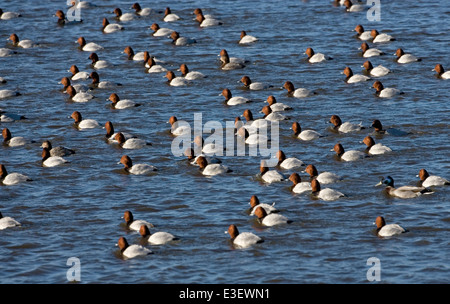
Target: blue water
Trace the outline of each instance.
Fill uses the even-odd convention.
[[[23,136],[36,142],[23,147],[0,146],[0,159],[9,171],[29,175],[34,181],[16,186],[0,186],[0,212],[21,222],[23,226],[0,231],[0,283],[67,283],[68,259],[75,256],[81,263],[81,283],[288,283],[367,283],[368,259],[375,256],[381,263],[381,283],[449,283],[449,187],[435,188],[433,194],[411,199],[389,198],[377,184],[381,176],[393,176],[397,185],[416,184],[418,171],[424,167],[431,173],[450,178],[448,128],[450,82],[436,78],[432,70],[437,62],[450,69],[449,53],[450,9],[447,0],[425,1],[381,1],[381,22],[368,22],[365,12],[349,13],[327,1],[190,1],[140,2],[142,7],[152,7],[154,11],[150,16],[123,23],[125,31],[105,35],[100,30],[103,17],[115,24],[113,9],[119,7],[126,13],[133,2],[109,1],[91,1],[96,7],[81,10],[82,24],[58,26],[53,15],[58,9],[68,10],[64,1],[17,1],[3,0],[2,10],[20,12],[23,17],[0,22],[0,47],[14,49],[18,54],[0,59],[0,76],[8,81],[0,89],[17,89],[21,96],[0,100],[0,107],[4,112],[24,115],[29,119],[1,123],[2,129],[8,127],[14,136]],[[296,157],[317,167],[319,171],[332,171],[343,177],[343,181],[329,186],[348,195],[334,202],[319,201],[307,194],[292,195],[289,181],[267,185],[258,178],[261,156],[221,156],[222,161],[234,172],[211,178],[205,177],[183,157],[172,155],[169,117],[173,115],[194,125],[194,113],[202,113],[203,122],[218,121],[224,126],[248,108],[257,116],[269,94],[294,108],[285,114],[291,119],[280,123],[280,147],[288,157]],[[380,79],[384,85],[401,89],[406,94],[390,99],[382,100],[374,96],[373,81],[351,85],[345,83],[341,72],[347,65],[360,74],[364,60],[357,49],[361,44],[352,31],[357,24],[395,36],[397,41],[378,45],[387,55],[370,60],[374,65],[383,64],[394,72]],[[73,63],[84,71],[92,71],[88,52],[79,52],[75,40],[80,36],[103,45],[98,57],[113,63],[114,67],[98,71],[100,79],[122,83],[117,89],[94,89],[95,99],[81,105],[69,101],[59,82]],[[343,119],[369,127],[375,118],[386,126],[409,132],[407,136],[374,136],[375,141],[393,148],[393,153],[350,163],[339,162],[330,150],[338,141],[349,149],[364,150],[363,139],[372,129],[341,135],[330,131],[328,121],[334,113]],[[139,235],[128,230],[121,218],[125,210],[131,210],[137,218],[152,221],[157,231],[167,231],[179,237],[179,241],[160,247],[145,245],[155,253],[144,258],[124,260],[115,245],[122,235],[131,243],[140,243]],[[169,87],[163,74],[147,74],[141,63],[129,61],[121,51],[129,44],[136,52],[148,51],[176,73],[181,63],[208,76],[185,87]],[[98,120],[101,126],[109,119],[119,131],[132,133],[153,143],[143,149],[127,151],[105,142],[105,129],[77,130],[68,116],[77,109],[84,117]],[[293,223],[267,229],[246,213],[251,195],[257,195],[262,203],[273,203]],[[62,167],[46,168],[41,167],[41,142],[47,140],[77,150]],[[234,250],[225,231],[230,224],[236,224],[241,231],[250,231],[264,238],[265,242],[244,250]],[[198,40],[194,46],[174,47],[168,38],[151,36],[150,25],[155,22]],[[376,237],[374,222],[379,215],[408,229],[408,233],[389,239]],[[149,176],[131,176],[116,163],[127,153],[135,163],[150,163],[160,170]],[[221,71],[218,59],[220,49],[226,49],[231,56],[247,58],[249,62],[243,70]],[[312,142],[303,142],[292,137],[291,124],[294,120],[327,136]],[[281,87],[287,80],[318,93],[307,99],[289,98]],[[112,110],[106,100],[112,92],[144,105],[133,109]],[[192,11],[197,7],[221,20],[222,26],[199,28]],[[219,94],[227,86],[234,94],[252,98],[251,104],[228,107]],[[245,91],[238,79],[245,75],[274,86],[266,91]],[[331,61],[314,65],[308,63],[304,54],[307,46],[333,57]],[[421,58],[421,62],[399,66],[392,55],[398,47]],[[13,31],[22,39],[31,39],[39,45],[31,49],[14,48],[7,39]],[[246,47],[237,44],[241,30],[258,37],[260,41]],[[174,23],[164,23],[162,13],[167,6],[182,19]],[[297,172],[306,180],[308,175],[300,170],[286,170],[283,174]]]

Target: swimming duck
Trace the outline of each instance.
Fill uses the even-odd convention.
[[[270,205],[265,203],[260,203],[259,199],[256,195],[252,195],[252,196],[249,203],[251,207],[250,210],[250,215],[254,215],[254,212],[258,206],[264,208],[267,214],[279,212],[278,211],[275,207],[274,208],[275,202],[274,203]]]
[[[239,248],[246,248],[251,246],[255,244],[261,243],[264,241],[260,237],[250,232],[239,232],[237,226],[233,224],[229,226],[227,233],[229,234],[232,241],[233,245]]]
[[[392,152],[392,149],[380,143],[375,144],[375,142],[373,138],[369,136],[367,136],[363,139],[363,143],[366,144],[367,147],[365,152],[371,155],[377,155],[384,154],[390,152]]]
[[[139,232],[142,237],[147,239],[148,243],[152,244],[153,245],[163,245],[168,243],[172,241],[178,240],[179,239],[172,234],[167,232],[159,231],[154,233],[150,233],[150,231],[147,225],[141,225]]]
[[[425,187],[409,186],[402,186],[398,188],[394,188],[394,179],[389,176],[385,179],[381,178],[380,182],[375,186],[379,186],[384,184],[386,185],[386,189],[385,189],[388,195],[395,197],[402,198],[414,198],[420,196],[424,194],[429,194],[433,193],[432,191]]]
[[[384,217],[380,216],[379,215],[376,219],[375,223],[377,227],[377,235],[383,237],[388,237],[401,234],[407,232],[404,228],[397,224],[386,224]]]
[[[450,181],[442,177],[435,175],[430,175],[426,169],[421,169],[417,177],[419,177],[421,182],[421,186],[428,188],[428,187],[439,186],[450,185]]]
[[[289,178],[290,182],[291,180],[293,184],[291,187],[291,191],[295,193],[299,194],[312,191],[311,184],[308,182],[302,182],[301,178],[298,173],[292,173]]]
[[[318,179],[313,179],[311,182],[311,189],[313,197],[316,197],[322,200],[327,201],[333,201],[338,199],[341,197],[345,197],[345,194],[342,193],[336,190],[328,188],[322,189],[320,183],[316,180]]]
[[[336,174],[331,172],[326,171],[319,174],[317,169],[313,164],[309,164],[306,168],[305,170],[310,176],[311,180],[313,179],[317,179],[317,181],[321,184],[329,184],[338,182],[342,179]]]

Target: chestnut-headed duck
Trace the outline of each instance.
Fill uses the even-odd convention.
[[[200,8],[196,8],[193,12],[194,15],[203,14],[204,16],[206,19],[211,18],[215,18],[210,14],[204,14],[203,13],[202,9]]]
[[[297,158],[293,157],[287,158],[285,154],[282,150],[278,150],[276,154],[276,156],[278,160],[278,166],[283,169],[289,170],[290,169],[302,167],[306,165],[304,162]]]
[[[395,96],[404,94],[405,93],[399,90],[400,89],[392,88],[384,88],[383,84],[378,80],[374,82],[373,87],[376,91],[376,96],[380,97],[381,98],[390,98]]]
[[[382,135],[387,134],[385,135],[403,136],[410,134],[410,133],[398,129],[392,128],[384,129],[382,124],[379,119],[375,119],[372,124],[371,127],[374,128],[374,134],[378,135]]]
[[[255,210],[254,214],[258,219],[261,224],[265,226],[272,226],[292,223],[292,220],[290,220],[285,216],[278,213],[273,213],[267,214],[263,207],[257,207]]]
[[[258,145],[260,146],[263,145],[267,146],[269,141],[268,137],[265,135],[254,132],[253,128],[240,127],[237,131],[237,135],[244,139],[245,143],[251,146]],[[252,133],[249,132],[249,128],[251,132],[252,130]]]
[[[149,143],[144,140],[137,138],[130,138],[126,139],[126,138],[121,132],[117,132],[114,138],[117,143],[124,149],[140,149],[148,145],[152,145]]]
[[[129,259],[141,256],[146,256],[153,253],[150,249],[144,247],[144,246],[136,244],[129,245],[125,237],[120,237],[117,244],[119,247],[120,251],[122,255],[125,259]]]
[[[140,235],[145,239],[152,245],[163,245],[168,243],[179,239],[180,238],[176,237],[172,234],[167,232],[159,231],[154,233],[150,233],[150,231],[147,225],[142,225],[139,230]]]
[[[362,50],[362,55],[363,57],[367,58],[384,55],[385,53],[378,49],[374,48],[370,48],[369,45],[365,42],[363,42],[360,47],[359,49]]]
[[[298,98],[303,98],[308,97],[315,94],[315,92],[313,92],[305,88],[297,88],[296,90],[292,82],[288,81],[286,81],[282,87],[288,91],[288,96],[290,96]]]
[[[145,66],[148,70],[147,69],[147,73],[161,73],[169,71],[161,65],[160,64],[156,64],[155,60],[153,56],[150,56],[147,61],[145,65]]]
[[[353,150],[345,151],[342,145],[343,144],[337,143],[334,147],[333,149],[336,153],[340,160],[345,161],[354,161],[362,159],[366,157],[368,156],[366,154],[362,152],[357,150]]]
[[[322,189],[320,183],[316,180],[318,179],[313,179],[311,182],[311,189],[313,197],[326,201],[333,201],[345,196],[346,195],[336,190],[329,188]]]
[[[88,58],[89,59],[91,59],[91,65],[92,65],[94,69],[101,69],[106,68],[110,66],[109,62],[105,60],[100,60],[97,54],[94,52],[93,54],[92,52]]]
[[[273,95],[269,95],[265,102],[267,102],[269,105],[272,112],[278,112],[292,110],[292,107],[282,103],[278,103],[276,99]]]
[[[419,58],[411,54],[408,54],[403,51],[403,50],[404,49],[398,48],[395,53],[394,55],[398,58],[396,58],[397,63],[404,64],[420,61],[421,61],[421,58]]]
[[[305,171],[310,175],[311,180],[313,179],[317,179],[317,181],[321,184],[329,184],[338,182],[342,179],[336,174],[331,172],[326,171],[319,174],[317,169],[314,165],[310,164],[306,167]]]
[[[289,178],[290,182],[291,180],[293,184],[291,187],[291,191],[298,194],[309,192],[312,190],[310,182],[302,182],[300,175],[297,173],[292,173]]]
[[[192,80],[201,79],[206,77],[203,73],[196,71],[190,71],[187,66],[186,64],[181,64],[179,69],[181,72],[183,77],[188,80]]]
[[[442,65],[443,64],[436,64],[435,68],[431,71],[435,71],[437,76],[438,77],[444,79],[450,79],[450,71],[445,71]]]
[[[139,61],[143,61],[144,59],[144,54],[143,50],[142,52],[135,53],[131,46],[127,46],[124,50],[123,53],[125,53],[128,57],[129,60]]]
[[[195,152],[193,148],[187,148],[184,153],[191,165],[193,165],[198,166],[198,165],[197,161],[198,157],[202,156],[205,158],[206,158],[208,164],[218,164],[222,163],[222,161],[216,157],[212,156],[204,155],[206,154],[201,154],[196,156]]]
[[[349,122],[345,122],[343,123],[341,119],[338,115],[332,115],[329,121],[329,122],[333,124],[333,129],[341,133],[345,133],[356,132],[361,130],[364,129],[364,128],[360,122],[360,124],[356,124]]]
[[[58,18],[57,23],[57,24],[61,26],[65,25],[65,24],[70,22],[66,17],[63,11],[61,10],[57,10],[54,16]]]
[[[0,99],[3,99],[16,96],[20,96],[21,94],[20,92],[8,89],[4,89],[6,90],[0,90]]]
[[[204,13],[199,13],[197,14],[196,15],[196,20],[199,24],[200,27],[206,27],[222,25],[223,23],[220,21],[212,17],[207,18],[202,14]]]
[[[145,8],[141,8],[140,4],[136,2],[130,8],[135,10],[135,14],[141,16],[147,16],[151,14],[152,10],[152,9],[147,7]]]
[[[47,148],[43,148],[42,155],[42,165],[45,167],[55,167],[64,164],[69,162],[62,157],[60,156],[51,156],[50,150]]]
[[[171,116],[168,121],[171,125],[171,131],[172,135],[177,136],[188,134],[190,135],[191,131],[190,125],[184,122],[180,124],[176,116]]]
[[[315,53],[313,49],[311,48],[307,48],[304,54],[306,54],[308,58],[308,62],[313,63],[317,63],[329,60],[333,59],[332,58],[321,53]]]
[[[260,166],[260,174],[261,178],[265,183],[269,183],[280,182],[286,180],[285,176],[275,170],[269,170],[269,168],[264,160],[262,160]]]
[[[373,43],[383,43],[393,41],[397,40],[396,39],[390,35],[383,33],[380,34],[376,29],[374,29],[371,31],[371,35],[373,38]]]
[[[2,164],[0,164],[0,179],[4,185],[15,185],[23,182],[30,181],[32,180],[27,176],[23,174],[19,173],[8,173],[5,166]]]
[[[347,67],[343,70],[342,74],[346,75],[346,77],[345,81],[348,83],[355,83],[367,81],[371,79],[370,77],[360,74],[353,74],[353,72],[351,68],[349,67]]]
[[[126,210],[123,215],[122,218],[125,222],[127,228],[134,231],[140,231],[141,226],[144,225],[148,227],[149,228],[154,228],[155,226],[151,223],[145,220],[135,219],[133,214],[130,210]]]
[[[379,183],[374,186],[377,186],[386,185],[385,192],[390,196],[401,198],[414,198],[420,196],[424,194],[429,194],[433,193],[431,190],[425,187],[421,186],[409,186],[409,185],[398,187],[400,188],[395,188],[394,183],[394,179],[390,176],[389,175],[386,179],[382,178],[381,178]]]
[[[264,128],[268,126],[268,120],[261,118],[255,120],[253,116],[252,111],[249,109],[245,109],[242,115],[246,120],[246,125],[245,123],[244,127],[252,129]]]
[[[235,57],[229,57],[228,52],[224,49],[223,48],[220,52],[219,57],[220,55],[220,60],[222,63],[221,69],[226,70],[240,69],[245,68],[246,59]]]
[[[196,161],[199,166],[201,171],[203,175],[208,176],[212,176],[220,174],[232,172],[228,167],[221,164],[216,163],[208,164],[207,159],[203,156],[199,156]]]
[[[426,169],[421,169],[418,175],[416,176],[420,178],[421,185],[424,187],[430,187],[439,186],[450,185],[450,181],[440,176],[434,175],[430,175]]]
[[[116,133],[115,133],[113,125],[111,121],[107,121],[105,124],[104,129],[106,129],[106,134],[105,136],[108,141],[110,141],[117,142],[115,138],[118,132]],[[128,133],[123,132],[119,132],[122,133],[124,135],[125,139],[135,138],[136,137]]]
[[[252,82],[249,76],[243,76],[240,80],[240,82],[242,82],[245,88],[252,90],[262,90],[267,89],[272,87],[272,86],[265,84],[261,82]]]
[[[13,12],[4,12],[1,8],[0,11],[0,19],[3,20],[9,20],[15,18],[21,17],[23,16],[19,13]]]
[[[130,21],[134,19],[134,15],[131,13],[122,13],[122,10],[119,8],[115,8],[113,12],[116,16],[116,19],[120,21],[125,22]]]
[[[384,154],[390,152],[392,152],[392,149],[386,146],[379,143],[376,144],[374,140],[371,136],[367,136],[363,139],[363,143],[367,146],[366,150],[366,154],[367,153],[371,155],[377,155]]]
[[[389,69],[381,65],[376,66],[378,67],[373,67],[372,63],[369,61],[365,61],[362,67],[372,76],[377,77],[381,77],[385,76],[392,71],[389,70]]]
[[[76,1],[72,0],[70,6],[74,8],[80,9],[84,9],[96,7],[96,5],[91,3],[87,1]],[[67,3],[68,5],[68,2]]]
[[[377,227],[376,232],[378,236],[384,237],[388,237],[401,234],[407,232],[404,228],[397,224],[386,224],[384,217],[380,216],[379,215],[376,219],[375,223]]]
[[[358,32],[357,33],[357,37],[361,40],[366,41],[372,39],[371,32],[372,31],[365,31],[363,26],[359,24],[355,27],[354,31]]]
[[[102,25],[102,31],[105,33],[112,33],[123,30],[125,28],[121,25],[116,23],[115,24],[111,24],[108,20],[107,18],[103,18]]]
[[[209,143],[205,144],[205,142],[202,136],[199,135],[194,138],[194,142],[198,148],[203,153],[207,155],[222,154],[223,150],[223,148],[221,145],[217,145],[214,143]]]
[[[168,79],[168,82],[170,86],[184,86],[188,84],[188,80],[183,77],[176,77],[174,72],[172,71],[167,71],[165,77],[166,78]]]
[[[82,51],[95,52],[105,49],[102,46],[94,42],[92,42],[86,43],[86,42],[85,38],[81,36],[81,37],[78,38],[76,42],[77,43],[79,44],[79,47]]]
[[[262,243],[264,240],[258,236],[253,233],[249,232],[239,232],[237,226],[233,224],[229,226],[228,231],[226,231],[230,236],[233,245],[238,248],[247,248],[253,245],[260,243]]]
[[[256,195],[252,195],[252,196],[249,203],[250,205],[249,215],[253,216],[255,211],[257,207],[263,207],[267,214],[279,212],[274,206],[275,204],[275,202],[270,205],[265,203],[260,203],[259,199]]]
[[[68,71],[68,72],[72,73],[71,79],[72,81],[81,80],[87,80],[90,76],[89,77],[89,72],[83,71],[79,71],[78,67],[76,65],[72,65]]]
[[[290,119],[279,112],[273,112],[270,106],[266,105],[265,107],[264,105],[261,111],[264,115],[264,119],[270,121],[277,121],[286,120]]]
[[[100,77],[98,73],[95,71],[94,71],[90,73],[90,77],[92,80],[91,86],[94,88],[105,89],[110,88],[114,88],[122,85],[119,83],[115,83],[108,81],[100,81]]]
[[[138,175],[144,175],[152,173],[152,172],[157,171],[157,168],[151,165],[147,164],[135,164],[133,165],[131,158],[127,155],[123,155],[121,158],[119,163],[124,165],[124,170],[129,173],[131,174]]]
[[[29,143],[29,141],[23,137],[12,137],[12,135],[9,129],[8,128],[4,128],[2,131],[3,141],[4,144],[8,146],[13,147],[21,146],[25,145]]]
[[[166,37],[171,35],[174,30],[167,28],[160,28],[158,24],[157,23],[153,23],[150,28],[150,29],[154,30],[153,31],[152,35],[156,37],[160,37],[164,36]]]
[[[93,119],[83,119],[81,113],[78,111],[74,111],[71,115],[70,117],[74,119],[74,123],[76,124],[77,128],[82,129],[89,129],[99,127],[99,125],[97,121]]]
[[[345,7],[347,12],[360,12],[364,10],[365,10],[365,6],[360,4],[353,4],[352,1],[348,0],[346,0],[344,1],[344,5]]]
[[[164,19],[162,19],[166,22],[173,22],[179,20],[180,18],[177,14],[173,13],[172,12],[170,8],[171,7],[166,7],[164,14]]]
[[[69,96],[73,102],[78,102],[82,103],[87,102],[95,97],[91,94],[86,92],[80,91],[78,93],[74,87],[75,86],[69,85],[66,90],[66,92]]]
[[[250,102],[250,99],[241,96],[237,96],[233,97],[231,92],[229,89],[225,88],[226,89],[223,89],[221,94],[219,95],[223,95],[227,104],[227,105],[232,106],[246,103]]]
[[[25,49],[35,47],[36,45],[34,42],[28,39],[24,40],[19,40],[19,38],[17,34],[13,33],[13,35],[12,33],[8,39],[9,40],[13,42],[11,43],[15,46],[21,47]]]
[[[49,140],[45,140],[40,147],[48,149],[50,152],[50,156],[59,156],[61,157],[65,156],[69,156],[76,153],[75,152],[75,151],[71,149],[61,146],[59,146],[53,147],[50,141]]]
[[[254,36],[250,35],[247,34],[246,31],[241,31],[240,37],[239,44],[248,44],[253,43],[258,41],[259,39]]]
[[[16,227],[21,226],[21,223],[11,217],[4,217],[0,211],[0,230],[4,230],[4,229]]]
[[[136,107],[140,106],[141,104],[136,103],[133,101],[129,99],[120,99],[118,95],[116,93],[112,93],[109,97],[108,100],[111,101],[111,104],[114,109],[123,109],[127,108]]]
[[[179,32],[175,31],[173,31],[170,35],[171,40],[172,38],[172,43],[177,46],[183,46],[190,45],[196,43],[196,41],[195,39],[182,36],[180,36]]]
[[[293,130],[295,136],[300,139],[306,141],[314,140],[317,139],[322,136],[320,133],[314,130],[302,130],[300,125],[298,122],[294,122],[292,125],[291,129]]]

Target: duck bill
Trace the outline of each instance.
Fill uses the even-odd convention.
[[[380,182],[375,185],[375,187],[383,185],[383,183],[380,179]]]

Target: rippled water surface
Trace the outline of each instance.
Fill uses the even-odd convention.
[[[18,90],[23,95],[0,100],[0,107],[4,112],[24,115],[29,119],[1,123],[2,129],[8,127],[14,136],[23,136],[35,142],[22,147],[0,146],[0,161],[10,171],[29,175],[34,181],[14,186],[0,185],[0,212],[23,223],[21,227],[0,231],[0,283],[66,283],[67,261],[71,256],[81,259],[81,283],[365,283],[369,257],[376,257],[381,262],[381,283],[449,283],[449,187],[438,187],[433,194],[411,199],[389,198],[377,184],[381,176],[393,176],[396,185],[415,184],[420,169],[449,178],[449,82],[436,78],[432,70],[437,62],[450,69],[449,53],[450,9],[447,0],[425,1],[382,1],[381,22],[368,22],[365,12],[349,13],[327,1],[173,1],[141,3],[154,9],[152,15],[124,23],[125,31],[111,34],[102,34],[101,23],[104,16],[115,24],[113,9],[119,7],[125,12],[131,12],[131,2],[113,1],[91,1],[96,7],[81,10],[82,24],[58,26],[53,15],[58,9],[67,10],[65,1],[20,1],[2,0],[2,10],[21,12],[21,18],[0,22],[0,47],[15,49],[17,54],[0,58],[0,76],[7,80],[0,88]],[[338,173],[344,180],[328,187],[344,192],[348,196],[332,202],[319,201],[308,194],[295,195],[290,192],[291,181],[265,185],[258,177],[261,156],[221,156],[233,173],[206,178],[182,156],[174,156],[171,151],[172,138],[167,121],[172,115],[193,124],[195,113],[202,113],[203,122],[218,121],[224,126],[248,108],[257,116],[269,94],[293,108],[287,115],[291,120],[280,122],[280,147],[288,157],[296,157],[323,170]],[[387,54],[371,60],[374,65],[383,64],[394,72],[381,79],[384,85],[401,89],[406,94],[390,99],[382,100],[374,96],[373,81],[350,85],[345,83],[342,71],[346,65],[361,74],[364,60],[358,49],[361,44],[352,31],[357,24],[395,36],[396,41],[376,46]],[[58,83],[73,63],[84,71],[92,71],[88,52],[78,51],[75,41],[80,35],[103,46],[98,57],[112,63],[114,67],[98,71],[100,79],[121,83],[116,89],[96,89],[91,92],[96,98],[86,103],[71,102]],[[127,230],[121,217],[125,210],[131,210],[135,216],[153,222],[155,231],[167,231],[179,237],[179,241],[163,246],[146,246],[154,251],[154,255],[130,260],[122,259],[115,244],[122,235],[131,243],[140,243],[140,235]],[[338,141],[347,149],[364,150],[363,138],[374,131],[369,128],[375,118],[386,126],[409,132],[407,136],[373,135],[374,139],[392,148],[392,153],[349,163],[338,161],[330,150]],[[136,52],[148,51],[177,74],[181,63],[208,76],[185,87],[169,87],[163,74],[148,74],[141,63],[128,60],[122,52],[129,44]],[[126,151],[105,141],[105,129],[77,130],[68,116],[75,110],[103,125],[109,119],[117,130],[134,134],[153,143],[141,149]],[[266,228],[246,213],[251,195],[257,195],[262,203],[275,202],[281,213],[292,220],[292,224]],[[56,168],[42,168],[40,143],[45,139],[76,150],[69,163]],[[251,231],[265,239],[263,243],[245,250],[234,250],[224,230],[235,223],[241,231]],[[151,36],[150,25],[154,22],[196,39],[195,46],[175,47],[169,38]],[[377,238],[373,222],[379,215],[408,229],[408,233],[389,239]],[[118,163],[123,154],[128,154],[135,163],[151,163],[160,170],[149,176],[133,176],[125,173]],[[338,134],[330,131],[328,121],[334,113],[346,121],[361,123],[368,128],[352,134]],[[249,62],[243,70],[221,71],[218,56],[220,49],[226,49],[231,56],[247,58]],[[303,127],[317,130],[326,136],[310,143],[293,138],[290,128],[293,121],[298,121]],[[318,94],[306,99],[291,98],[281,87],[287,79],[297,86],[313,90]],[[197,7],[221,20],[222,26],[199,28],[192,11]],[[107,99],[114,91],[122,98],[141,103],[139,108],[112,110]],[[254,101],[248,104],[229,107],[219,95],[224,88]],[[245,91],[239,81],[245,75],[274,87],[263,91]],[[307,62],[304,53],[307,47],[331,56],[334,60],[313,65]],[[393,54],[400,47],[423,60],[405,65],[396,64]],[[14,48],[7,39],[11,33],[39,44],[31,49]],[[258,37],[259,41],[246,47],[237,44],[241,30]],[[183,19],[169,24],[161,19],[166,6]],[[285,176],[297,171],[305,181],[308,174],[299,170],[284,170]]]

